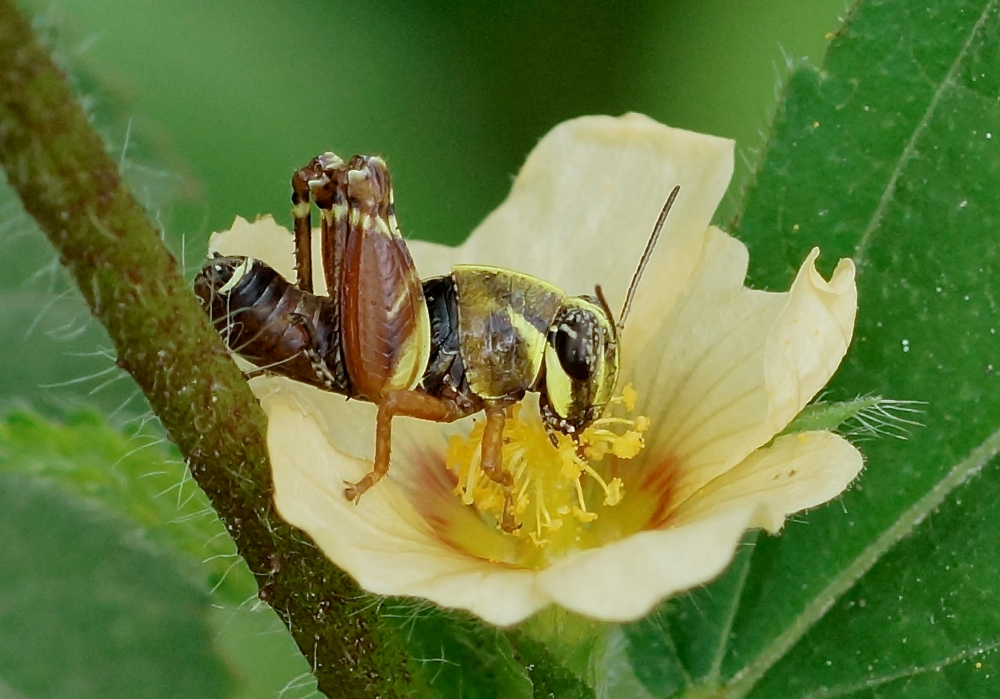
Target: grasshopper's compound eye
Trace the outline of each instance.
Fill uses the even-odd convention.
[[[602,339],[591,315],[574,308],[575,313],[569,315],[558,325],[552,338],[552,343],[561,366],[568,376],[577,381],[588,381],[594,372],[595,364],[600,354],[599,349]]]

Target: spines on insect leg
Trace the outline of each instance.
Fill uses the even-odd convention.
[[[348,218],[347,179],[345,165],[338,157],[335,166],[327,170],[328,179],[322,190],[313,192],[321,212],[321,259],[328,296],[339,303],[343,283],[344,267],[344,253],[349,235]]]
[[[327,312],[323,320],[323,329],[328,338],[326,345],[331,348],[326,363],[336,376],[338,385],[351,386],[346,367],[342,341],[342,311],[340,303],[344,270],[343,257],[347,239],[346,216],[347,201],[346,182],[346,165],[340,157],[330,151],[314,158],[310,165],[313,174],[309,181],[310,194],[321,214],[321,264],[327,295]]]
[[[311,201],[315,203],[324,213],[324,225],[327,220],[328,213],[344,189],[343,176],[345,162],[335,153],[327,152],[312,159],[309,164],[294,173],[292,179],[292,191],[293,215],[295,226],[295,255],[298,288],[311,293],[313,291],[312,252]],[[335,265],[327,264],[324,258],[324,273],[329,289],[331,275],[337,274]],[[327,242],[324,238],[323,245],[325,251],[328,247]]]
[[[291,178],[295,245],[295,256],[296,282],[298,287],[304,291],[312,293],[313,289],[311,243],[311,201],[310,180],[313,173],[314,160],[307,167],[297,170]]]

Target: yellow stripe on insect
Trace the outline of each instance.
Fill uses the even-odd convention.
[[[368,174],[364,170],[358,169],[352,169],[347,172],[348,185],[356,185],[368,179]]]
[[[572,380],[563,368],[554,347],[547,344],[545,349],[546,385],[546,391],[550,404],[559,416],[564,418],[568,417],[573,401],[573,395]]]
[[[225,295],[234,289],[249,270],[255,261],[254,258],[248,257],[234,269],[232,275],[228,281],[217,290],[220,295]]]
[[[397,362],[385,387],[389,390],[409,390],[415,388],[423,377],[423,372],[429,361],[431,346],[429,311],[422,299],[417,305],[417,316],[414,330],[408,336],[402,346],[401,350],[397,355]]]
[[[531,376],[531,384],[536,381],[543,365],[544,350],[546,343],[546,336],[527,320],[522,314],[507,306],[506,311],[510,323],[527,346],[527,355],[530,362]]]
[[[409,294],[405,293],[407,285],[403,284],[398,291],[388,312],[389,318],[395,318],[404,308],[407,303],[411,298]],[[410,269],[407,274],[407,281],[418,287],[421,283],[414,270]],[[419,304],[426,309],[426,302]]]
[[[343,159],[335,153],[330,151],[326,151],[320,156],[323,166],[328,169],[332,169],[340,167],[344,165]]]
[[[321,210],[323,216],[328,225],[333,225],[336,221],[344,219],[348,211],[348,206],[345,204],[334,204],[328,210],[326,209]]]
[[[365,214],[364,219],[364,225],[369,228],[372,228],[372,223],[374,220],[374,227],[379,233],[388,237],[393,237],[394,233],[390,228],[388,223],[382,217],[373,217],[369,214]]]

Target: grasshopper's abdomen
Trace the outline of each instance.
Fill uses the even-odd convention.
[[[286,280],[269,266],[253,258],[237,257],[219,257],[207,262],[195,279],[194,289],[219,334],[233,351],[259,367],[323,389],[349,396],[354,395],[344,364],[338,324],[339,316],[331,299],[304,292]]]

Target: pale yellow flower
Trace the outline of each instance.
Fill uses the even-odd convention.
[[[308,533],[328,557],[374,594],[420,596],[444,606],[466,609],[495,624],[513,624],[552,603],[600,620],[631,620],[646,614],[660,599],[712,580],[726,567],[746,529],[780,530],[787,515],[827,502],[847,487],[862,469],[862,455],[845,440],[830,432],[816,431],[776,437],[832,376],[850,344],[856,309],[853,263],[843,259],[828,282],[815,269],[816,249],[807,257],[787,293],[768,293],[744,288],[748,254],[743,244],[708,224],[732,174],[732,142],[669,128],[636,114],[619,118],[585,117],[556,126],[530,155],[506,201],[458,249],[412,241],[413,256],[422,277],[447,273],[455,263],[480,263],[528,272],[573,294],[589,293],[600,282],[612,308],[619,308],[655,217],[674,184],[682,189],[642,283],[623,337],[621,387],[630,384],[637,390],[635,415],[648,418],[644,448],[632,459],[622,459],[638,449],[638,435],[594,466],[609,480],[609,493],[591,501],[591,511],[568,514],[544,531],[553,532],[566,521],[575,534],[544,556],[524,554],[539,546],[524,536],[505,535],[456,492],[456,477],[444,467],[450,435],[469,433],[471,421],[446,426],[406,419],[396,419],[390,476],[353,505],[344,499],[343,485],[370,470],[374,441],[375,407],[274,377],[255,380],[254,387],[269,417],[268,438],[278,511],[284,519]],[[253,225],[242,221],[212,243],[219,252],[260,257],[292,279],[291,236],[267,218]],[[526,400],[519,425],[530,431],[534,404]]]

